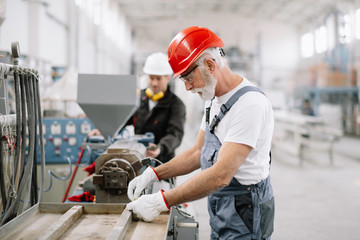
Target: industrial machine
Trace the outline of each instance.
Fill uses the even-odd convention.
[[[79,153],[80,148],[87,137],[89,132],[95,127],[90,120],[86,118],[44,118],[43,121],[44,146],[46,155],[46,164],[59,164],[68,163],[67,158],[68,158],[72,161],[76,161]],[[37,159],[40,164],[40,151],[38,151],[38,157]],[[85,162],[83,157],[83,162]]]
[[[129,182],[141,173],[140,171],[143,166],[141,162],[145,155],[146,148],[143,144],[135,142],[123,142],[119,140],[107,148],[107,151],[100,155],[96,160],[95,169],[95,173],[93,177],[93,183],[95,187],[96,202],[103,203],[107,203],[120,202],[124,203],[129,202],[127,195],[127,186]]]
[[[128,203],[127,190],[128,183],[142,172],[143,167],[151,163],[151,159],[145,158],[146,148],[146,141],[142,143],[137,137],[118,139],[117,136],[119,130],[123,128],[126,120],[134,113],[138,106],[139,98],[136,88],[136,81],[135,76],[103,75],[95,75],[79,74],[78,83],[78,102],[86,114],[107,140],[111,142],[104,152],[95,160],[95,173],[92,178],[92,182],[95,186],[96,204],[120,203],[121,204]],[[171,207],[166,223],[166,233],[163,238],[168,239],[197,239],[198,231],[198,224],[193,217],[181,209],[181,206]],[[91,148],[101,148],[105,143],[83,143]],[[149,228],[156,223],[147,223]]]
[[[127,195],[127,186],[129,182],[139,174],[142,167],[141,159],[145,158],[146,149],[144,145],[135,141],[128,139],[118,140],[113,143],[115,138],[127,119],[136,111],[139,101],[139,97],[136,91],[136,76],[102,75],[79,74],[78,81],[78,103],[97,128],[102,134],[106,143],[84,143],[84,148],[90,147],[90,149],[104,149],[104,152],[95,160],[95,173],[92,179],[95,188],[96,202],[103,203],[109,203],[120,202],[125,203],[129,202]]]

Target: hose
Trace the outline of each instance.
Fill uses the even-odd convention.
[[[16,177],[18,172],[18,168],[20,159],[19,160],[20,155],[20,151],[21,131],[21,113],[20,115],[21,110],[20,101],[21,103],[20,94],[20,87],[19,89],[20,82],[19,75],[18,71],[14,71],[14,84],[15,92],[16,112],[16,141],[15,148],[14,167],[14,171],[12,181],[13,186],[15,186]]]
[[[25,68],[19,68],[14,60],[14,66],[8,69],[7,75],[12,70],[14,81],[16,123],[15,127],[16,137],[14,146],[16,150],[11,153],[13,162],[12,166],[13,174],[9,176],[10,186],[8,190],[8,195],[6,195],[5,182],[4,155],[3,142],[3,137],[4,131],[3,126],[0,126],[0,192],[2,200],[3,210],[0,226],[8,222],[18,215],[20,208],[21,196],[24,195],[25,197],[24,205],[22,205],[22,212],[26,210],[30,203],[32,206],[41,201],[42,195],[44,191],[45,165],[45,160],[43,136],[41,104],[40,99],[38,76],[37,71]],[[38,191],[37,172],[37,150],[40,146],[41,176],[40,191]],[[3,80],[5,94],[7,94],[6,82],[5,81],[6,77],[5,72],[0,69],[2,76],[0,76]],[[29,148],[26,155],[26,143],[27,139],[26,132],[28,128]],[[6,115],[10,111],[5,96],[5,103]],[[39,145],[37,145],[37,124],[39,127]],[[70,172],[66,179],[70,177],[72,168]],[[72,162],[68,159],[70,166]],[[13,192],[15,188],[18,192]]]
[[[25,74],[26,78],[25,84],[26,88],[28,116],[29,140],[29,147],[27,159],[27,166],[29,163],[31,171],[27,174],[29,175],[24,175],[24,177],[29,183],[30,188],[28,192],[27,193],[31,195],[29,196],[35,197],[30,193],[32,193],[33,185],[32,177],[34,173],[33,171],[35,163],[34,165],[34,157],[36,140],[35,129],[36,129],[34,119],[35,112],[34,111],[33,90],[32,77],[29,73]],[[28,202],[25,202],[24,209],[27,209],[28,205]],[[29,199],[29,198],[25,196],[25,199]],[[17,200],[17,204],[19,203]]]
[[[38,202],[42,202],[42,196],[44,191],[45,171],[45,155],[43,137],[43,132],[42,117],[41,104],[39,88],[39,79],[37,74],[35,81],[35,105],[37,105],[37,115],[39,127],[39,134],[40,150],[41,170],[41,175],[40,190]],[[70,173],[72,169],[71,167],[70,171]]]
[[[18,171],[20,152],[21,130],[21,117],[22,117],[20,113],[21,109],[20,100],[21,102],[20,95],[20,91],[19,87],[20,83],[20,75],[21,75],[18,69],[19,68],[15,68],[13,73],[14,79],[15,96],[16,106],[16,140],[15,151],[14,164],[14,168],[13,175],[11,180],[12,182],[8,190],[8,195],[7,203],[4,207],[4,212],[6,212],[10,206],[12,202],[16,196],[11,195],[11,191],[12,192],[15,185],[16,178]]]
[[[69,164],[69,174],[65,177],[59,177],[54,174],[51,170],[48,170],[49,179],[50,179],[49,187],[46,189],[42,191],[47,192],[51,189],[52,185],[52,177],[53,175],[56,179],[60,180],[65,181],[70,178],[70,177],[72,173],[72,163],[69,157],[66,158]]]
[[[4,174],[3,163],[3,153],[2,134],[3,136],[2,130],[2,126],[0,126],[0,187],[2,203],[3,207],[3,209],[4,213],[6,208],[7,202],[7,200],[5,190],[4,177],[3,172]]]
[[[25,168],[24,173],[21,177],[17,195],[17,198],[13,201],[8,209],[7,209],[1,222],[1,225],[5,224],[17,215],[21,195],[26,183],[29,181],[29,177],[32,171],[32,166],[33,162],[32,159],[31,154],[28,154],[28,160]],[[29,87],[27,75],[25,73],[24,78],[24,84],[26,99],[26,103],[28,115],[31,115],[32,111],[32,109],[30,105],[29,96],[30,95],[28,85]],[[29,152],[33,154],[33,146],[34,142],[32,128],[30,127],[32,122],[32,118],[30,116],[29,118]],[[23,136],[25,136],[23,139],[26,139],[26,132],[24,130],[23,132]],[[25,115],[22,116],[26,116],[26,113]],[[26,123],[26,118],[25,121]]]
[[[30,81],[29,80],[30,86],[30,98],[33,110],[33,112],[32,116],[33,120],[32,124],[34,137],[34,143],[33,162],[33,169],[31,177],[32,177],[31,186],[31,206],[35,205],[36,204],[38,200],[37,181],[37,129],[37,105],[35,95],[35,79],[33,74],[30,71],[28,72]]]
[[[26,105],[25,86],[25,78],[24,74],[21,74],[20,77],[20,82],[21,102],[21,115],[23,116],[22,119],[22,134],[21,138],[22,142],[21,145],[21,149],[20,158],[21,156],[20,163],[20,171],[19,169],[20,176],[24,176],[23,175],[25,165],[25,161],[26,141],[26,126],[27,122],[26,111]]]

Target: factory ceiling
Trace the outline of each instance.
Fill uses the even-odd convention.
[[[161,21],[171,21],[175,19],[196,18],[220,14],[240,16],[253,19],[263,19],[267,21],[276,21],[281,22],[299,27],[307,23],[311,23],[314,19],[318,20],[319,16],[326,16],[327,13],[334,11],[345,12],[352,7],[354,0],[181,0],[118,0],[120,7],[127,17],[133,27],[141,27]]]

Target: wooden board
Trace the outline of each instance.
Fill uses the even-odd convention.
[[[36,205],[26,213],[16,218],[0,228],[0,239],[4,240],[23,239],[32,240],[45,238],[46,239],[123,239],[131,240],[141,239],[165,239],[167,232],[166,232],[169,219],[169,214],[160,215],[157,219],[150,223],[139,221],[132,221],[132,213],[125,209],[125,204],[72,204],[50,203],[41,203]]]
[[[147,223],[143,221],[132,222],[125,236],[124,240],[147,240],[160,239],[164,239],[167,234],[167,224],[169,217],[170,216],[166,214],[162,214],[159,216],[154,220],[150,223]]]

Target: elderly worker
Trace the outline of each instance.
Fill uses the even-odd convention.
[[[208,209],[210,217],[211,239],[269,239],[273,231],[274,211],[274,198],[269,176],[270,166],[270,153],[274,122],[272,106],[266,96],[247,79],[232,72],[228,66],[221,48],[224,44],[220,38],[207,28],[192,26],[177,34],[168,47],[168,60],[174,72],[175,77],[179,76],[184,82],[186,90],[197,93],[206,101],[203,119],[195,144],[189,149],[180,154],[167,163],[154,169],[150,168],[146,169],[144,173],[130,182],[128,190],[128,195],[131,200],[136,200],[127,205],[127,209],[131,210],[146,221],[150,221],[157,217],[160,212],[168,210],[171,206],[208,196]],[[143,189],[160,180],[189,173],[201,167],[202,171],[185,183],[170,190],[140,196]]]
[[[152,132],[155,137],[155,145],[151,145],[148,149],[146,154],[150,157],[156,158],[164,163],[168,161],[175,156],[175,150],[180,144],[184,134],[185,110],[185,106],[181,100],[170,90],[169,82],[173,72],[167,60],[167,55],[161,52],[156,52],[147,57],[143,69],[148,78],[148,88],[141,90],[141,102],[139,107],[133,116],[128,121],[126,125],[133,124],[136,134],[143,134],[147,132]]]

